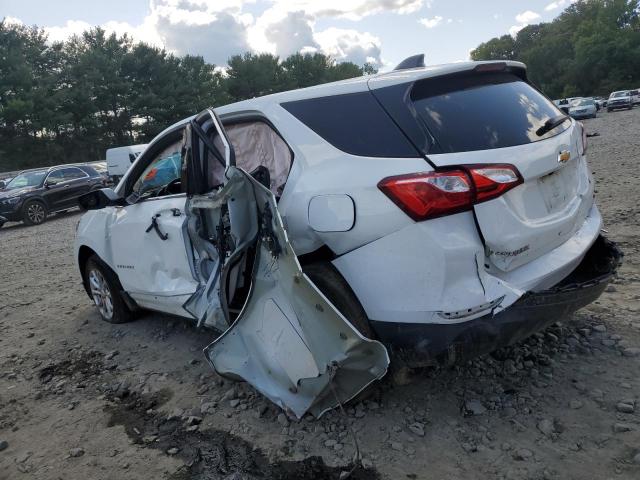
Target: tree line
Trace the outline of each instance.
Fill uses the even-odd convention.
[[[49,42],[46,33],[41,28],[12,24],[2,21],[0,25],[0,172],[63,163],[103,160],[106,148],[137,143],[146,143],[166,127],[207,107],[221,105],[266,94],[349,78],[376,72],[370,65],[358,66],[352,63],[338,63],[323,54],[296,54],[282,60],[275,55],[247,53],[230,57],[225,72],[198,56],[187,55],[180,57],[144,43],[134,43],[130,37],[108,34],[98,27],[63,42]]]
[[[567,8],[551,22],[527,26],[519,31],[516,36],[506,35],[494,38],[478,46],[471,54],[472,60],[490,60],[505,59],[522,61],[527,64],[529,77],[542,91],[553,98],[580,96],[608,96],[611,91],[640,88],[640,5],[638,0],[580,0]]]

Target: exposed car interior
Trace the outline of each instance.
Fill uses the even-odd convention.
[[[269,188],[276,197],[280,197],[285,184],[292,164],[292,153],[289,147],[281,137],[266,123],[262,121],[250,121],[224,126],[235,152],[236,165],[249,173],[255,178]],[[210,173],[212,184],[223,184],[224,168],[220,163],[215,163],[214,168]],[[220,139],[216,137],[213,143],[222,151],[223,147]],[[265,180],[268,171],[268,182]]]

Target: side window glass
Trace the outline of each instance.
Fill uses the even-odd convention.
[[[163,192],[169,184],[180,179],[181,173],[181,141],[172,145],[159,154],[147,167],[134,184],[133,188],[133,192],[138,198],[176,193],[177,192]]]
[[[66,181],[68,180],[72,180],[86,177],[87,175],[81,170],[77,168],[67,168],[62,170],[64,180]]]
[[[283,103],[281,106],[313,131],[335,147],[351,155],[375,157],[413,157],[420,156],[370,92],[362,92],[307,99]]]
[[[57,170],[52,172],[48,175],[46,182],[48,184],[56,184],[61,182],[64,181],[63,175],[63,171],[61,170]]]

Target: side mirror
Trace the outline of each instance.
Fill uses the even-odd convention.
[[[111,188],[102,188],[104,189],[94,190],[79,197],[78,201],[81,207],[86,210],[97,210],[111,206],[122,206],[126,204],[125,200],[117,195]]]
[[[0,189],[6,188],[4,187],[6,186],[5,182],[0,180]]]

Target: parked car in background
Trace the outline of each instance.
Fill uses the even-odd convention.
[[[406,60],[396,71],[265,96],[201,112],[166,129],[153,140],[116,187],[89,193],[80,199],[89,211],[80,220],[75,241],[75,256],[87,293],[105,321],[118,323],[133,319],[135,308],[148,308],[186,317],[196,324],[223,332],[203,353],[220,375],[248,381],[267,397],[300,419],[307,411],[317,416],[354,396],[385,373],[390,357],[420,366],[456,362],[522,339],[597,299],[615,273],[620,257],[615,245],[601,236],[602,220],[594,199],[594,183],[586,161],[586,131],[580,123],[566,116],[528,81],[526,67],[520,62],[465,62],[426,68]]]
[[[599,97],[594,97],[598,110],[599,110],[606,107],[607,105],[607,99],[603,97],[597,96]]]
[[[576,119],[592,118],[596,118],[597,114],[597,109],[595,101],[591,98],[579,98],[571,101],[569,109],[569,115]]]
[[[632,101],[630,93],[627,89],[624,91],[620,91],[612,92],[609,97],[607,104],[607,111],[610,112],[616,109],[632,109]]]
[[[94,168],[85,164],[72,164],[38,169],[25,170],[17,175],[0,190],[0,227],[7,221],[21,221],[28,225],[35,225],[43,223],[49,214],[62,212],[79,206],[78,197],[92,190],[106,187],[105,178]]]
[[[106,184],[113,184],[113,183],[109,175],[107,166],[106,161],[99,161],[97,162],[91,162],[87,164],[96,170],[104,179]]]
[[[639,89],[635,89],[630,91],[631,101],[633,105],[640,104],[640,91]]]
[[[116,183],[124,176],[138,156],[143,152],[147,145],[145,144],[137,144],[139,145],[134,145],[111,148],[106,151],[106,163],[108,174],[114,183]]]
[[[562,111],[567,114],[569,113],[569,107],[570,107],[568,99],[559,99],[557,100],[553,100],[553,103]]]

